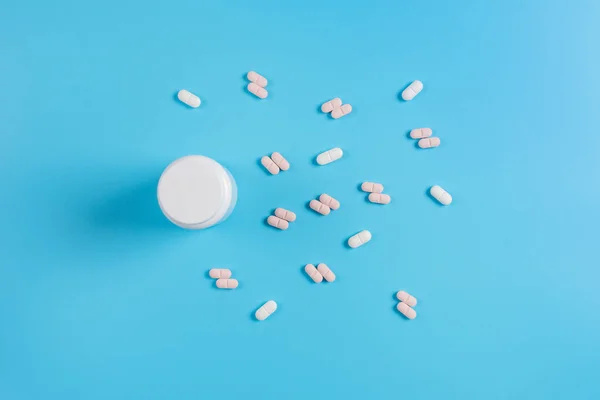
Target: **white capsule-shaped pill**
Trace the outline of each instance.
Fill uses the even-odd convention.
[[[430,128],[414,128],[416,129],[412,129],[410,133],[410,137],[414,139],[418,139],[430,137],[432,134],[432,129]]]
[[[439,146],[441,142],[440,138],[435,137],[432,137],[428,138],[424,138],[419,140],[418,145],[419,147],[424,149],[429,148],[434,148]]]
[[[335,119],[337,119],[348,114],[352,112],[353,108],[350,104],[345,104],[341,106],[333,109],[331,113],[331,117]]]
[[[333,148],[329,150],[319,154],[316,159],[317,163],[320,165],[325,165],[335,161],[339,159],[343,156],[343,150],[340,148]]]
[[[234,289],[238,287],[238,281],[235,279],[217,279],[216,284],[217,288],[224,289]]]
[[[200,106],[201,102],[200,98],[197,96],[186,90],[180,90],[177,95],[177,96],[180,101],[193,108],[197,108]]]
[[[368,182],[364,182],[361,186],[361,190],[365,192],[376,193],[382,193],[384,189],[383,185],[379,183]]]
[[[281,218],[272,215],[267,218],[267,223],[271,226],[277,228],[281,230],[287,230],[289,226],[289,222]]]
[[[311,200],[309,204],[309,207],[318,213],[322,214],[323,215],[329,215],[331,210],[329,207],[317,200]]]
[[[372,237],[371,233],[367,230],[364,230],[353,236],[348,239],[348,245],[352,248],[356,248],[370,241]]]
[[[247,79],[251,82],[255,83],[259,86],[263,88],[267,86],[268,82],[266,78],[254,71],[250,71],[247,75]]]
[[[322,104],[321,109],[321,111],[325,113],[329,113],[335,109],[336,108],[341,107],[343,101],[339,98],[335,98]]]
[[[411,320],[415,318],[417,314],[415,310],[413,309],[405,303],[404,302],[400,302],[397,306],[398,311],[400,312],[409,319],[411,319]]]
[[[290,167],[290,165],[288,161],[278,152],[274,152],[271,156],[272,161],[283,171],[287,171]]]
[[[319,198],[319,201],[333,210],[338,210],[340,206],[340,202],[327,194],[321,194]]]
[[[264,88],[253,82],[252,82],[248,84],[247,88],[249,92],[262,99],[265,99],[268,95],[268,91]]]
[[[452,196],[445,190],[439,186],[437,185],[436,185],[431,187],[430,192],[431,196],[435,198],[437,200],[442,204],[446,206],[452,203]]]
[[[413,99],[416,95],[420,93],[423,88],[423,84],[420,80],[415,80],[402,92],[402,96],[403,100],[408,101]]]
[[[368,197],[368,200],[372,203],[381,204],[386,205],[384,204],[388,204],[391,202],[391,198],[389,195],[381,193],[370,193]]]
[[[271,158],[267,156],[263,156],[261,159],[261,163],[265,168],[269,172],[274,175],[279,173],[280,172],[280,168],[275,164]]]
[[[398,300],[407,304],[408,306],[413,307],[418,304],[417,303],[417,299],[405,291],[398,291],[396,297],[397,295]]]
[[[336,277],[335,275],[327,265],[323,263],[320,263],[317,268],[317,270],[323,277],[323,278],[329,282],[331,282],[335,281]]]
[[[323,277],[319,271],[317,270],[313,264],[307,264],[305,267],[305,271],[310,278],[316,283],[321,283],[323,279]]]
[[[275,216],[282,219],[290,222],[294,222],[296,219],[296,215],[294,212],[281,208],[277,208],[275,211]]]
[[[228,269],[218,269],[214,268],[209,271],[209,276],[214,279],[228,279],[230,278],[232,274],[230,270]]]
[[[262,321],[269,317],[269,316],[277,310],[277,304],[274,300],[269,300],[262,306],[256,311],[255,316],[257,320]]]

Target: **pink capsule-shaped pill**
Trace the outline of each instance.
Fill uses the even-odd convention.
[[[323,278],[329,282],[331,282],[335,281],[336,277],[335,275],[326,264],[322,263],[320,263],[317,268],[317,270],[323,277]]]
[[[321,111],[325,113],[329,113],[331,112],[342,105],[342,100],[339,98],[335,98],[331,100],[324,103],[321,107]]]
[[[311,200],[309,204],[310,208],[319,213],[323,215],[328,215],[331,211],[330,207],[329,207],[317,200]]]
[[[307,264],[305,267],[305,271],[315,283],[319,283],[322,282],[323,278],[322,274],[317,270],[313,264]]]
[[[289,222],[276,216],[270,216],[267,218],[267,222],[270,226],[283,230],[287,230],[289,226]]]
[[[230,278],[232,274],[230,270],[228,269],[216,269],[214,268],[209,271],[209,276],[214,279],[228,279]]]
[[[331,113],[332,118],[337,119],[348,114],[352,112],[352,106],[349,104],[345,104],[341,106],[333,109]]]
[[[247,79],[251,82],[255,83],[259,86],[263,88],[267,86],[268,82],[266,78],[254,71],[250,71],[247,75]]]
[[[397,297],[399,301],[406,303],[408,306],[413,307],[418,304],[417,303],[417,299],[405,291],[399,291],[396,296]]]
[[[368,182],[364,182],[361,186],[361,190],[365,192],[376,193],[382,193],[384,189],[383,185],[379,183]]]
[[[277,208],[275,211],[275,216],[282,219],[286,221],[293,222],[296,220],[296,215],[295,213],[285,209],[281,208]]]
[[[432,134],[432,129],[430,128],[418,128],[411,130],[410,135],[411,138],[416,139],[426,138],[431,136]]]
[[[415,318],[417,314],[415,310],[413,309],[405,303],[404,302],[400,302],[397,306],[398,311],[411,320]]]
[[[248,84],[247,88],[249,92],[262,99],[265,99],[268,95],[268,91],[264,88],[253,82],[252,82]]]
[[[261,163],[270,173],[274,175],[279,173],[280,172],[280,168],[275,164],[271,158],[267,156],[263,156],[261,159]]]
[[[278,152],[274,152],[271,156],[272,161],[283,171],[287,171],[290,167],[290,165],[288,161],[279,153]]]
[[[418,143],[418,146],[423,149],[430,148],[438,147],[440,144],[440,139],[436,137],[432,137],[428,138],[420,139]]]
[[[368,200],[373,203],[380,204],[389,204],[391,200],[391,198],[389,195],[381,193],[370,193],[368,196]]]
[[[235,279],[217,279],[216,284],[217,288],[224,289],[234,289],[238,287],[238,281]]]
[[[327,194],[321,194],[319,198],[319,201],[333,210],[338,210],[340,206],[340,202]]]

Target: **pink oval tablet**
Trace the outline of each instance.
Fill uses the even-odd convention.
[[[290,167],[290,165],[288,161],[279,153],[278,152],[274,152],[271,156],[272,161],[283,171],[287,171]]]
[[[389,195],[381,193],[370,193],[368,197],[369,201],[373,203],[380,204],[389,204],[391,200],[391,198]]]
[[[282,219],[290,222],[294,222],[296,219],[296,215],[295,213],[285,209],[281,208],[277,208],[275,211],[275,216]]]
[[[404,302],[400,302],[397,306],[398,311],[411,320],[415,318],[417,314],[415,310],[410,307],[405,303]]]
[[[269,216],[267,220],[267,222],[269,225],[279,229],[284,230],[288,229],[289,225],[289,222],[276,216]]]
[[[323,277],[320,272],[319,273],[313,264],[307,264],[305,267],[305,271],[315,283],[319,283],[323,281]]]
[[[250,71],[247,75],[247,79],[252,82],[256,83],[258,86],[262,87],[266,87],[268,83],[267,79],[262,76],[254,71]]]
[[[317,270],[323,277],[323,278],[329,282],[331,282],[335,281],[336,277],[335,275],[326,264],[322,263],[320,263],[317,268]]]
[[[405,291],[399,291],[396,296],[397,296],[398,300],[407,304],[408,306],[413,307],[417,304],[417,299],[409,294]]]
[[[224,289],[234,289],[238,287],[238,281],[235,279],[217,279],[216,284],[217,288]]]
[[[337,119],[352,112],[352,106],[349,104],[345,104],[340,107],[334,108],[331,113],[332,118]]]
[[[326,194],[322,194],[319,198],[319,201],[333,210],[338,210],[340,206],[340,202],[334,198]]]
[[[429,138],[419,139],[418,146],[423,149],[427,148],[431,148],[438,147],[440,144],[440,139],[436,137],[433,137]]]
[[[268,95],[268,93],[266,89],[256,84],[256,83],[253,82],[248,84],[247,88],[249,92],[253,94],[262,99],[265,99]]]
[[[331,210],[329,207],[317,200],[311,200],[309,204],[310,208],[319,213],[323,215],[327,215],[329,214]]]
[[[335,98],[331,100],[324,103],[321,107],[321,111],[325,113],[329,113],[330,112],[336,108],[340,107],[342,104],[342,100],[339,98]]]
[[[261,159],[261,163],[270,173],[274,175],[279,173],[280,172],[280,168],[275,164],[271,158],[267,156],[263,156]]]
[[[370,182],[364,182],[361,186],[361,190],[365,192],[378,193],[382,193],[384,189],[384,187],[382,184]]]
[[[431,136],[432,134],[432,129],[430,128],[418,128],[411,130],[410,134],[411,138],[415,139],[426,138]]]
[[[230,270],[228,269],[214,269],[214,268],[209,271],[209,276],[214,279],[226,279],[230,278],[232,274]]]

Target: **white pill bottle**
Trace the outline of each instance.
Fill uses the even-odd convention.
[[[160,207],[165,216],[174,224],[185,229],[206,229],[223,221],[232,213],[237,201],[237,187],[234,179],[230,172],[215,160],[201,155],[190,155],[178,159],[171,163],[163,172],[158,183],[157,194]]]

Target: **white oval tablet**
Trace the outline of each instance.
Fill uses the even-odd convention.
[[[318,155],[316,159],[317,163],[320,165],[325,165],[330,163],[339,159],[343,156],[343,150],[340,148],[333,148]]]
[[[186,90],[180,90],[177,95],[177,96],[180,101],[193,108],[197,108],[200,106],[201,102],[200,98],[197,96]]]
[[[415,96],[421,92],[423,88],[423,84],[420,80],[415,80],[402,92],[402,96],[403,100],[408,101],[412,100]]]
[[[442,204],[446,206],[452,203],[452,197],[449,193],[439,186],[435,185],[436,186],[431,187],[430,192],[431,195]]]
[[[371,233],[367,230],[364,230],[353,236],[348,239],[348,245],[352,248],[356,248],[370,241],[372,237]]]
[[[262,321],[269,317],[272,313],[276,311],[277,307],[277,303],[273,300],[269,300],[262,306],[256,311],[255,316],[257,320]]]

